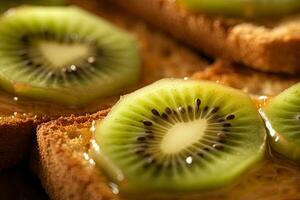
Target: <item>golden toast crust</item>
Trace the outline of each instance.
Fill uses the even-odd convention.
[[[113,194],[110,189],[106,179],[97,168],[89,164],[87,160],[84,159],[83,154],[86,148],[86,142],[82,143],[82,139],[76,139],[82,133],[79,131],[89,129],[93,120],[101,119],[108,113],[108,109],[89,116],[77,117],[72,116],[68,118],[61,118],[55,121],[49,122],[44,125],[40,126],[39,125],[37,138],[38,146],[38,153],[36,153],[32,163],[33,169],[39,176],[43,185],[52,200],[58,200],[100,200],[98,199],[106,200],[119,199],[119,197]],[[70,148],[74,144],[74,149]],[[71,142],[74,137],[75,141]]]
[[[250,94],[260,96],[260,95],[267,96],[274,96],[278,94],[287,88],[296,83],[300,81],[300,76],[293,76],[286,74],[278,74],[266,73],[258,71],[253,70],[241,65],[231,63],[226,60],[218,60],[205,70],[197,72],[191,77],[192,79],[205,80],[215,81],[235,88],[240,89]]]
[[[291,16],[279,19],[270,20],[248,21],[241,19],[218,16],[209,16],[202,14],[194,14],[179,6],[174,1],[166,0],[145,0],[141,1],[131,0],[110,0],[111,2],[136,15],[141,17],[177,38],[202,51],[214,56],[219,56],[243,63],[250,66],[263,71],[292,73],[295,72],[300,72],[300,27],[300,16]]]

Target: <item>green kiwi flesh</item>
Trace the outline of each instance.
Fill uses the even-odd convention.
[[[63,5],[67,2],[64,0],[7,0],[5,1],[1,1],[0,4],[0,12],[3,12],[11,8],[12,8],[23,5],[39,5],[52,6]]]
[[[79,106],[87,103],[95,98],[110,96],[117,93],[134,84],[138,81],[140,69],[139,62],[139,57],[135,38],[103,20],[76,7],[44,7],[26,6],[11,10],[4,15],[0,21],[0,84],[4,90],[16,95],[29,97],[34,99],[72,106]]]
[[[96,124],[95,135],[95,142],[100,146],[91,155],[112,180],[118,184],[124,193],[157,192],[200,192],[219,188],[231,184],[262,159],[265,153],[265,144],[266,136],[265,127],[256,107],[249,97],[242,92],[213,82],[175,79],[164,79],[138,90],[121,98],[104,120]]]
[[[300,1],[296,0],[272,0],[268,1],[264,0],[177,0],[182,4],[189,9],[195,11],[199,11],[211,14],[223,14],[232,16],[247,17],[253,18],[258,17],[269,17],[288,14],[292,12],[299,11],[300,7]]]
[[[269,128],[270,143],[274,150],[286,157],[296,162],[300,162],[300,83],[299,83],[287,89],[277,96],[270,100],[267,104],[263,109],[263,114],[266,119],[268,130]]]

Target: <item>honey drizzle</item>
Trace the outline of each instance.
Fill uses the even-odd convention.
[[[71,107],[63,105],[57,105],[50,102],[44,102],[31,99],[23,97],[18,97],[3,91],[0,88],[0,117],[20,117],[33,116],[47,118],[56,118],[61,116],[65,116],[73,114],[81,114],[92,113],[102,109],[108,108],[118,100],[114,97],[102,99],[96,99],[92,102],[86,106],[82,107]]]

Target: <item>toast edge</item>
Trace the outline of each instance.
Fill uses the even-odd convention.
[[[279,72],[291,73],[300,71],[300,37],[293,34],[293,29],[289,30],[289,25],[280,25],[279,30],[286,29],[286,33],[292,33],[288,35],[273,34],[273,29],[266,28],[250,23],[245,22],[239,19],[224,18],[219,16],[213,17],[205,15],[190,13],[176,5],[174,1],[160,0],[148,0],[144,1],[128,0],[119,1],[113,0],[109,1],[127,11],[135,15],[143,18],[152,24],[165,31],[182,41],[204,52],[214,56],[218,56],[240,62],[262,71]]]
[[[85,200],[83,199],[92,200],[116,200],[120,198],[113,194],[106,181],[106,178],[100,174],[100,171],[83,159],[83,156],[74,151],[66,144],[68,139],[66,135],[63,132],[67,129],[63,128],[70,125],[72,126],[91,127],[92,121],[102,119],[106,116],[110,109],[104,110],[92,115],[88,115],[80,117],[70,116],[72,117],[63,117],[53,121],[48,122],[38,126],[37,133],[37,143],[33,149],[30,161],[30,169],[38,176],[51,199],[56,200]],[[56,133],[54,133],[55,130],[60,130]]]

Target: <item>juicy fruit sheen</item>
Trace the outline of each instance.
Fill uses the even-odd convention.
[[[0,83],[2,88],[13,94],[24,96],[44,101],[48,101],[73,106],[81,105],[86,103],[97,97],[103,97],[118,93],[125,88],[137,82],[140,70],[137,44],[134,38],[101,19],[75,7],[22,7],[8,12],[0,21]]]
[[[123,97],[112,109],[108,116],[96,126],[95,139],[100,148],[98,154],[95,159],[114,181],[118,183],[126,191],[135,193],[142,192],[197,192],[221,187],[230,184],[263,158],[265,150],[265,141],[266,137],[264,124],[254,104],[247,95],[237,90],[211,82],[187,80],[165,79],[143,88]]]
[[[273,99],[271,99],[263,110],[266,118],[268,129],[269,127],[270,143],[274,150],[280,153],[286,157],[291,159],[297,162],[300,162],[300,82],[284,91]]]
[[[234,16],[248,17],[253,18],[258,17],[273,16],[289,14],[289,13],[297,11],[300,9],[300,1],[296,0],[177,0],[191,10],[209,13],[212,14],[222,14]]]

